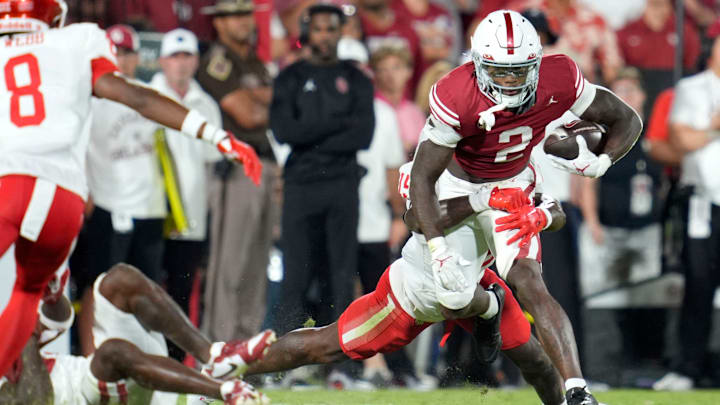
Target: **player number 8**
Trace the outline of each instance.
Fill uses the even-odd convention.
[[[19,56],[9,59],[4,68],[5,81],[8,91],[12,93],[10,104],[10,118],[12,123],[18,127],[22,127],[41,124],[46,116],[43,94],[38,90],[42,83],[37,58],[32,54],[24,54]],[[16,67],[25,64],[27,67],[30,83],[20,86],[18,85],[16,77]],[[20,108],[20,101],[23,96],[31,96],[33,101],[33,111],[32,115],[21,115]]]

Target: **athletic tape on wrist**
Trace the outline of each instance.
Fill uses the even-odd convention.
[[[202,139],[216,145],[226,137],[227,133],[223,130],[209,123],[207,123],[204,128],[202,134]]]
[[[551,223],[552,225],[553,218],[549,210],[541,205],[541,206],[536,207],[536,208],[544,213],[546,217],[546,224],[543,229],[544,230],[550,227]]]
[[[181,128],[181,132],[184,134],[194,138],[198,136],[198,132],[202,125],[207,122],[206,118],[197,110],[190,110],[186,116],[182,124]]]
[[[431,239],[427,241],[431,254],[431,256],[438,252],[438,254],[441,250],[445,250],[442,248],[447,248],[447,243],[444,237],[436,237]]]
[[[73,324],[75,317],[75,312],[72,306],[70,306],[70,316],[64,321],[56,321],[46,316],[42,310],[43,304],[42,300],[38,308],[39,322],[48,329],[42,332],[39,341],[40,345],[46,343],[52,340],[62,333],[68,330]]]
[[[553,219],[550,209],[552,205],[557,203],[555,199],[545,194],[543,194],[541,198],[541,202],[536,208],[541,210],[546,214],[547,222],[543,230],[549,228],[552,223]]]

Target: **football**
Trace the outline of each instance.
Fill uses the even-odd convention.
[[[595,122],[580,120],[576,120],[558,127],[549,134],[546,139],[543,148],[546,153],[562,158],[570,160],[574,159],[578,156],[579,148],[575,137],[582,136],[585,140],[589,150],[597,154],[603,151],[606,139],[605,136],[606,131],[603,126]]]

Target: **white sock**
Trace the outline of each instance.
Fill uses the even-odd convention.
[[[484,291],[489,297],[489,302],[488,309],[483,313],[478,316],[484,319],[489,319],[497,315],[499,307],[498,300],[496,294],[492,291]]]
[[[589,389],[587,389],[587,382],[582,378],[570,378],[565,381],[565,387],[566,391],[570,390],[570,389],[578,387],[579,388],[585,388],[589,393]]]

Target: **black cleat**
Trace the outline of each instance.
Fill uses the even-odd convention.
[[[567,405],[599,405],[598,401],[595,399],[591,393],[587,391],[585,387],[574,387],[566,392],[566,397]]]
[[[500,352],[502,345],[502,337],[500,331],[501,316],[505,300],[505,290],[500,284],[494,283],[487,288],[487,291],[493,291],[497,297],[498,303],[498,312],[493,318],[485,319],[479,317],[475,317],[475,327],[473,335],[474,341],[474,349],[476,354],[481,361],[488,364],[494,362]]]

